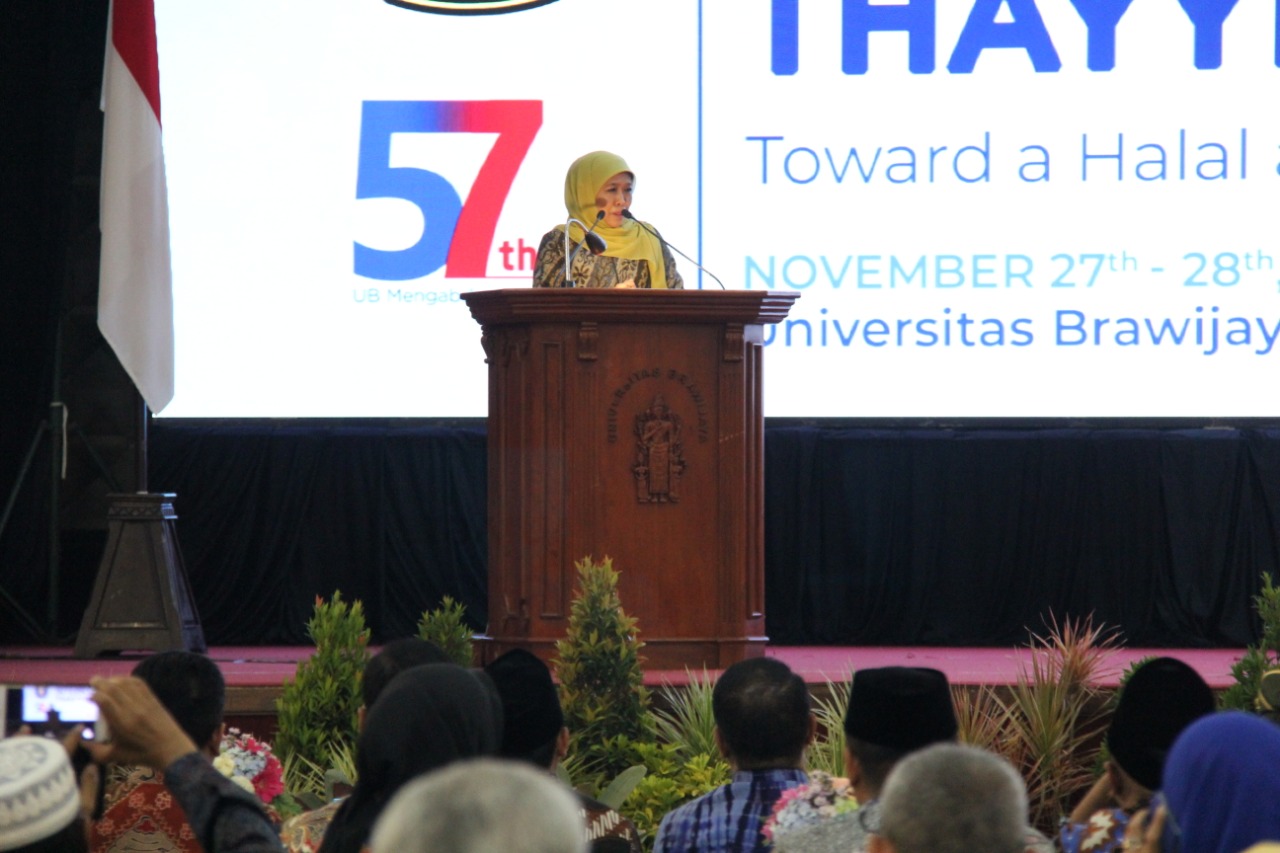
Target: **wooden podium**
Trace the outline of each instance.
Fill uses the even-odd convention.
[[[487,661],[513,647],[525,647],[548,659],[565,633],[575,582],[574,562],[586,556],[614,558],[623,608],[636,618],[650,668],[721,667],[764,652],[762,326],[783,320],[797,295],[752,291],[675,291],[523,288],[462,294],[479,324],[489,370],[488,468],[489,626],[481,652]]]

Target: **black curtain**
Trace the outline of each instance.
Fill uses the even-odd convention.
[[[769,633],[774,642],[810,644],[894,644],[999,645],[1026,639],[1028,630],[1043,632],[1052,621],[1091,615],[1133,646],[1241,646],[1255,639],[1258,628],[1251,604],[1262,572],[1276,573],[1280,543],[1280,430],[1131,431],[1127,430],[956,431],[775,429],[766,431],[766,572]]]
[[[486,458],[482,429],[338,427],[171,427],[157,421],[151,440],[151,489],[177,492],[178,534],[207,641],[213,644],[283,644],[307,642],[305,627],[316,597],[341,592],[345,600],[360,599],[377,641],[414,634],[417,619],[447,594],[464,604],[473,627],[482,627],[486,611]]]
[[[1049,620],[1088,615],[1118,631],[1129,646],[1241,646],[1256,639],[1258,627],[1250,604],[1264,570],[1276,575],[1280,552],[1280,430],[891,430],[772,427],[766,429],[766,546],[767,632],[776,644],[1005,645],[1044,630]],[[377,640],[412,634],[418,616],[447,594],[464,603],[473,627],[482,628],[487,606],[485,435],[482,428],[413,427],[193,426],[158,421],[152,431],[152,490],[178,492],[179,534],[207,639],[214,644],[302,643],[315,595],[362,599]]]

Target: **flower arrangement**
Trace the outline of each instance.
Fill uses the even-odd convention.
[[[856,811],[858,803],[847,782],[820,771],[814,771],[809,774],[809,783],[783,791],[762,831],[769,843],[778,846],[794,833],[800,832],[809,837],[816,832],[823,836],[825,826],[839,816]],[[807,843],[802,849],[811,849]]]
[[[273,753],[270,745],[234,728],[229,728],[221,741],[219,754],[213,762],[216,769],[244,789],[255,794],[266,806],[271,806],[276,799],[285,793],[282,763]]]

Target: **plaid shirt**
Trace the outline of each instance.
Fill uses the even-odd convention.
[[[776,802],[785,790],[808,782],[806,774],[799,769],[773,769],[775,770],[737,772],[730,783],[676,809],[664,817],[659,828],[654,847],[655,853],[744,853],[766,849],[761,831]]]

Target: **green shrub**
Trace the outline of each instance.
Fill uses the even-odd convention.
[[[671,744],[650,744],[651,750],[641,750],[648,772],[625,802],[621,810],[636,826],[646,850],[651,849],[662,819],[670,811],[730,781],[731,775],[728,765],[716,756],[701,754],[687,758],[682,758],[680,749]]]
[[[614,747],[619,736],[629,741],[652,740],[654,731],[649,692],[644,686],[636,618],[625,615],[617,591],[618,573],[607,556],[600,564],[588,557],[576,563],[579,585],[571,608],[566,637],[557,642],[554,666],[558,678],[565,721],[572,735],[571,754],[585,775],[611,779],[633,764],[620,756]]]
[[[1248,646],[1242,658],[1234,664],[1231,670],[1235,683],[1222,694],[1221,706],[1226,709],[1257,711],[1257,699],[1262,673],[1280,664],[1280,589],[1274,585],[1270,574],[1264,573],[1262,577],[1263,585],[1259,594],[1253,598],[1254,608],[1262,622],[1262,637],[1259,644]]]
[[[715,737],[715,722],[713,708],[714,679],[704,667],[700,677],[686,669],[687,685],[684,689],[677,689],[666,683],[660,690],[661,700],[668,710],[658,710],[654,712],[656,732],[661,742],[678,745],[687,757],[703,754],[714,756],[720,753]]]
[[[357,712],[361,704],[361,680],[367,657],[368,632],[361,602],[344,603],[339,592],[335,592],[332,601],[326,603],[318,596],[313,615],[307,626],[308,635],[315,644],[315,654],[299,664],[294,679],[285,684],[282,696],[276,702],[279,729],[273,746],[286,769],[286,789],[297,792],[323,790],[323,773],[318,781],[308,769],[332,767],[334,754],[349,753],[358,731]]]
[[[436,609],[423,612],[417,626],[419,637],[438,646],[455,663],[464,667],[471,667],[473,663],[473,643],[472,632],[465,620],[465,607],[448,596],[444,596]]]
[[[847,711],[853,674],[849,671],[844,682],[826,681],[826,696],[813,698],[813,711],[818,723],[818,732],[808,750],[806,764],[808,771],[820,770],[834,777],[843,777],[845,773],[844,754],[845,744],[844,721]]]

